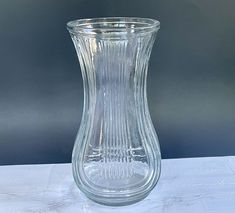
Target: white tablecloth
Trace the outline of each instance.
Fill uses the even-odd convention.
[[[211,213],[235,213],[235,157],[228,157],[192,158],[162,160],[162,172],[160,180],[156,187],[148,197],[140,202],[129,206],[119,207],[109,207],[100,205],[93,202],[86,198],[77,188],[73,180],[71,170],[71,164],[30,165],[8,166],[0,166],[0,213],[71,213],[153,213],[202,213],[206,212]]]

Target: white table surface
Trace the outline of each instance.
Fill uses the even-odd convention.
[[[162,160],[162,174],[159,183],[148,197],[140,202],[129,206],[121,207],[109,207],[100,205],[93,202],[86,198],[78,189],[73,181],[70,164],[31,165],[9,166],[0,166],[0,213],[58,213],[62,212],[81,213],[141,213],[202,213],[206,212],[211,213],[235,213],[235,157],[229,157],[193,158]]]

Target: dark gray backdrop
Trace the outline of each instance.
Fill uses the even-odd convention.
[[[74,48],[69,35],[65,27],[67,21],[79,18],[113,16],[134,16],[155,18],[161,22],[161,28],[152,53],[148,78],[148,97],[151,115],[159,137],[163,158],[226,155],[235,154],[235,24],[235,1],[229,0],[160,0],[96,0],[92,1],[88,0],[1,0],[0,5],[0,164],[43,163],[70,162],[72,149],[81,116],[83,103],[83,90],[80,70]]]

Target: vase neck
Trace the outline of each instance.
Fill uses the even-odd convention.
[[[148,35],[127,39],[119,40],[121,39],[113,40],[102,39],[86,36],[73,36],[73,40],[76,48],[81,67],[84,84],[85,93],[92,95],[97,95],[101,93],[105,96],[109,91],[112,95],[116,95],[116,93],[127,93],[134,92],[138,86],[146,87],[145,83],[140,83],[145,81],[147,73],[148,62],[155,37],[155,33],[149,33]]]

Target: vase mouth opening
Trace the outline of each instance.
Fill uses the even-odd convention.
[[[77,35],[81,34],[86,35],[91,35],[108,37],[112,37],[134,35],[144,34],[152,32],[159,30],[160,26],[160,22],[154,19],[147,18],[129,17],[107,17],[103,18],[98,18],[80,19],[71,21],[67,23],[67,28],[71,34]]]

